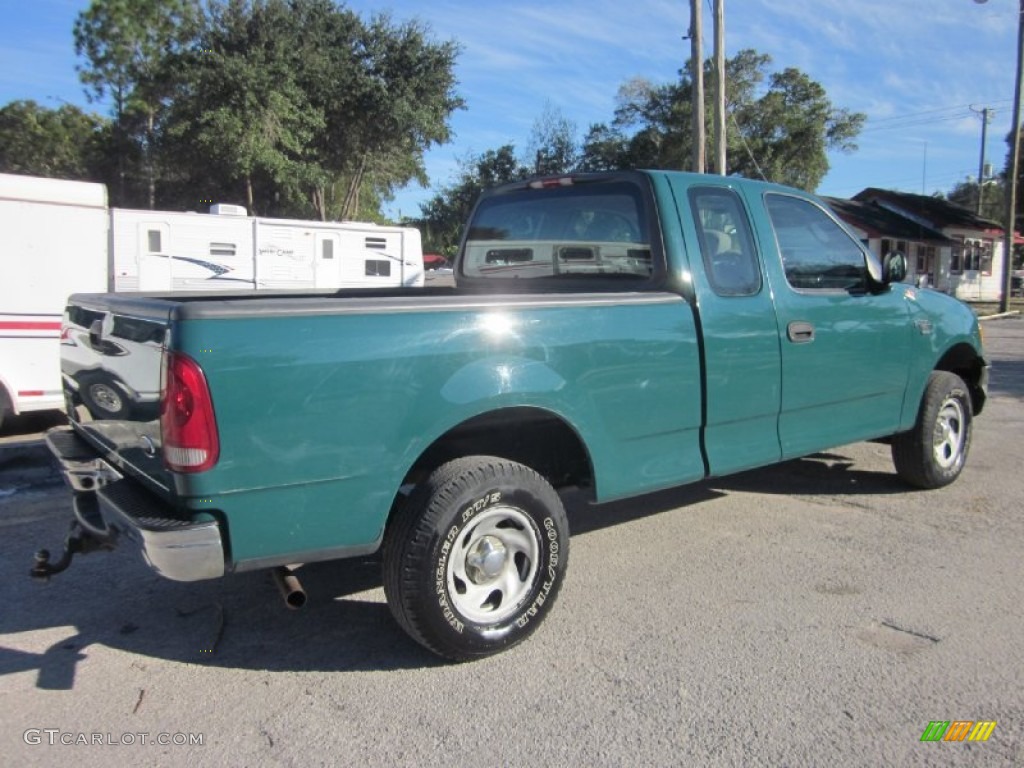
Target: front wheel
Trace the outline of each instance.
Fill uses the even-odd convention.
[[[969,391],[962,379],[953,373],[935,370],[931,375],[920,405],[917,421],[911,431],[893,436],[892,453],[897,472],[905,481],[920,488],[931,489],[942,487],[955,481],[964,467],[970,446],[973,411]]]
[[[384,546],[384,586],[388,604],[396,620],[415,640],[441,656],[460,661],[484,657],[508,649],[528,637],[551,609],[566,572],[569,537],[565,512],[556,491],[538,474],[524,465],[493,457],[467,457],[444,464],[413,492],[389,527]]]

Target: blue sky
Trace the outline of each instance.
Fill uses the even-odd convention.
[[[726,45],[728,56],[746,47],[773,56],[773,68],[798,67],[825,87],[834,105],[866,113],[869,118],[855,154],[830,156],[831,170],[817,192],[846,198],[869,186],[932,194],[978,172],[982,120],[969,108],[996,110],[988,132],[987,159],[1000,171],[1005,162],[1013,94],[1017,0],[823,0],[726,0]],[[618,86],[634,76],[660,83],[671,81],[688,55],[689,3],[685,0],[430,0],[353,0],[346,5],[365,16],[387,10],[397,21],[415,17],[430,25],[435,39],[459,41],[463,49],[457,65],[458,89],[468,106],[453,117],[454,142],[430,151],[426,164],[433,187],[450,183],[462,158],[511,142],[524,151],[533,125],[548,103],[576,124],[581,136],[591,123],[611,120]],[[0,0],[0,105],[15,99],[33,99],[52,108],[65,101],[104,112],[104,104],[89,105],[77,78],[71,31],[75,16],[89,4],[84,0]],[[392,215],[414,216],[433,190],[414,187],[400,192],[389,208]],[[710,0],[705,0],[706,50],[711,46]]]

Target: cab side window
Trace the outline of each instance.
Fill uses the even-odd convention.
[[[761,287],[761,275],[749,223],[742,203],[732,190],[719,187],[696,187],[689,191],[690,205],[700,242],[700,248],[705,270],[712,288],[717,295],[728,297],[757,295]]]
[[[858,291],[867,288],[868,272],[864,252],[858,243],[820,207],[805,199],[779,194],[770,193],[765,196],[766,207],[774,230],[787,281],[796,290]]]

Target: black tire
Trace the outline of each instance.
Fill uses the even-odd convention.
[[[935,371],[931,374],[922,399],[916,423],[911,430],[894,436],[892,442],[892,456],[898,475],[910,484],[923,489],[933,489],[945,486],[956,480],[964,467],[970,446],[973,417],[972,403],[968,388],[961,378],[951,372]]]
[[[89,374],[79,377],[79,389],[82,400],[95,420],[101,420],[105,419],[120,420],[128,419],[131,412],[131,405],[127,395],[121,388],[116,385],[111,377],[100,374]]]
[[[568,526],[561,500],[548,482],[528,467],[496,457],[477,456],[458,459],[441,466],[413,491],[388,528],[383,548],[384,588],[390,610],[403,629],[424,647],[445,658],[462,661],[485,657],[507,649],[528,638],[551,609],[566,573],[569,541]]]

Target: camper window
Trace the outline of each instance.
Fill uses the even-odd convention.
[[[162,251],[161,242],[161,232],[158,230],[147,230],[148,242],[148,251],[151,253],[159,253]]]
[[[333,249],[334,241],[329,239],[324,239],[322,242],[322,259],[334,259]]]
[[[391,262],[387,260],[367,260],[365,263],[365,272],[366,276],[374,276],[389,277],[391,274]]]

